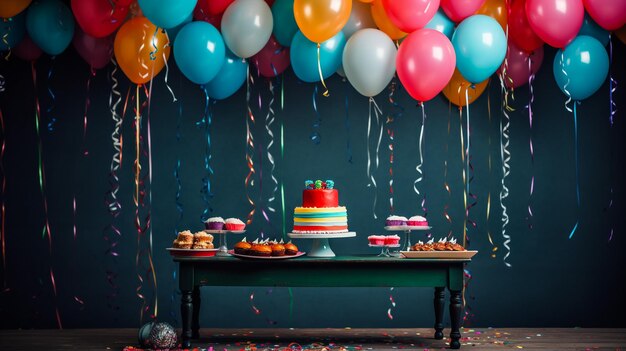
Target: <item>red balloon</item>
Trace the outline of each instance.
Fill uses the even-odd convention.
[[[260,75],[270,78],[280,74],[290,66],[290,52],[289,48],[283,47],[276,41],[273,35],[272,35],[263,49],[252,57],[252,61],[259,71]]]
[[[200,6],[203,1],[199,1],[196,6],[193,12],[193,19],[196,20],[203,21],[207,22],[211,24],[219,30],[221,29],[221,21],[223,13],[218,14],[214,15],[210,14],[207,10]]]
[[[424,27],[433,17],[437,11],[439,7],[440,0],[383,0],[382,3],[389,19],[402,31],[409,33]]]
[[[455,70],[456,58],[453,46],[449,39],[441,32],[431,29],[419,29],[406,37],[399,47],[396,59],[396,67],[398,76],[403,85],[412,97],[422,103],[435,97],[449,82]]]
[[[112,34],[106,37],[100,38],[95,38],[83,32],[82,30],[78,29],[75,33],[73,40],[73,45],[82,58],[94,69],[99,69],[105,67],[110,61],[113,54],[113,46],[115,35]]]
[[[510,9],[508,18],[509,34],[509,39],[515,46],[528,52],[532,52],[541,47],[544,43],[535,33],[530,26],[527,19],[525,5],[525,0],[514,0]]]
[[[100,38],[108,36],[118,29],[128,14],[129,6],[121,6],[119,2],[111,4],[108,0],[72,0],[72,11],[76,20],[85,33],[95,38]]]
[[[12,49],[16,56],[26,61],[33,61],[38,59],[42,55],[42,51],[32,40],[27,33],[26,33],[20,43]]]
[[[505,84],[510,88],[516,88],[527,84],[531,74],[536,74],[542,65],[544,54],[543,45],[530,54],[510,43],[508,47],[506,59],[498,70],[498,74],[500,74],[506,65],[506,69]]]
[[[196,7],[200,11],[206,16],[214,16],[218,15],[223,14],[226,9],[234,0],[198,0]]]
[[[449,18],[454,22],[460,22],[464,19],[476,13],[482,6],[486,0],[441,0],[441,7]]]
[[[527,17],[530,26],[537,35],[540,38],[549,45],[558,48],[563,48],[576,37],[582,26],[584,18],[584,7],[581,0],[527,0],[525,5]]]
[[[595,22],[606,30],[611,31],[616,30],[626,24],[626,0],[583,0],[584,6],[586,10]]]

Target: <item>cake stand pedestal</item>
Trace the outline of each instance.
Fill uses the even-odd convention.
[[[220,239],[219,242],[220,242],[218,250],[215,255],[219,257],[225,257],[232,256],[228,253],[227,234],[241,234],[245,233],[245,230],[234,231],[232,230],[204,230],[205,233],[216,235],[219,235]]]
[[[336,256],[332,250],[328,239],[335,238],[340,238],[355,237],[357,232],[345,232],[343,233],[313,234],[311,233],[288,233],[288,237],[296,239],[313,239],[311,250],[307,254],[307,256],[312,257],[327,258]]]
[[[404,250],[401,251],[411,251],[411,246],[412,246],[411,242],[410,233],[413,231],[423,231],[430,230],[433,228],[430,226],[387,226],[383,228],[388,231],[397,232],[405,232],[405,237]]]

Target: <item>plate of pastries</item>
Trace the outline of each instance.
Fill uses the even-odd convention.
[[[167,249],[172,256],[199,257],[208,257],[215,256],[218,249],[214,248],[213,239],[213,235],[209,234],[204,231],[200,231],[192,234],[190,230],[186,230],[178,233],[177,237],[173,242],[173,247]]]
[[[300,252],[297,246],[291,242],[285,243],[282,239],[279,241],[266,239],[262,240],[257,239],[252,242],[248,242],[245,237],[244,239],[234,245],[234,249],[229,251],[230,254],[236,257],[244,259],[266,259],[271,260],[295,258],[304,255],[306,252]]]
[[[412,246],[410,251],[401,251],[402,255],[407,258],[428,258],[457,259],[468,259],[474,256],[479,251],[473,250],[468,250],[462,245],[457,243],[456,239],[453,238],[449,240],[447,238],[443,238],[436,242],[432,239],[425,243],[418,241],[418,243]]]

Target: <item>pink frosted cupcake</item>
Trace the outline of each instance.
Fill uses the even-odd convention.
[[[381,235],[372,235],[367,237],[370,245],[374,245],[379,246],[385,245],[385,236]]]
[[[389,216],[386,220],[386,226],[406,226],[407,224],[407,219],[406,217],[391,215],[393,216]]]
[[[237,231],[244,230],[245,226],[245,223],[240,220],[236,218],[229,218],[225,220],[225,229],[228,230]]]
[[[220,230],[224,229],[225,222],[223,218],[221,217],[210,217],[212,218],[208,218],[205,222],[205,228],[208,230]]]
[[[417,215],[408,219],[407,224],[410,226],[428,226],[428,223],[426,218],[421,216],[417,216]]]
[[[390,246],[394,246],[399,245],[400,237],[397,235],[389,235],[391,236],[386,236],[384,240],[384,244]]]

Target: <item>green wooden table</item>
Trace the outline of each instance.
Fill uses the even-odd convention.
[[[179,284],[182,295],[181,307],[182,319],[182,339],[183,347],[191,347],[191,339],[199,339],[200,286],[252,286],[285,287],[434,287],[435,339],[443,339],[443,317],[445,301],[445,287],[450,291],[451,348],[456,349],[460,348],[460,332],[462,309],[463,265],[471,260],[459,260],[388,258],[368,256],[345,256],[330,258],[311,258],[305,257],[283,260],[243,260],[231,257],[189,258],[178,257],[173,259],[180,263]]]

